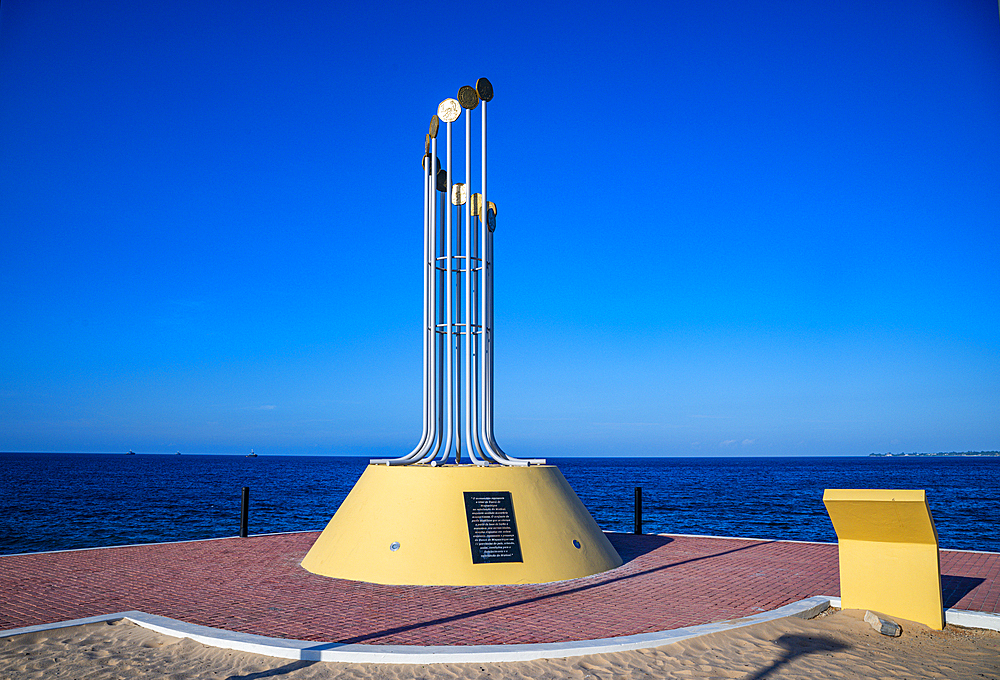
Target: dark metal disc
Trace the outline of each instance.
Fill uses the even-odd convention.
[[[447,170],[439,168],[437,173],[436,184],[437,191],[442,192],[447,192]]]
[[[426,172],[428,164],[428,159],[430,158],[430,154],[425,152],[422,162],[422,166]],[[435,158],[435,170],[438,171],[441,169],[441,165],[440,158]]]
[[[476,90],[480,99],[485,102],[491,101],[494,95],[493,87],[490,81],[487,78],[483,77],[477,80],[476,85]]]
[[[429,129],[429,138],[436,138],[439,129],[440,121],[437,115],[433,115],[430,122]]]
[[[470,86],[462,86],[458,92],[457,98],[462,107],[469,110],[475,109],[479,103],[479,97],[477,91]]]
[[[496,214],[491,202],[490,201],[491,205],[487,211],[487,217],[486,221],[490,232],[494,232],[496,228]]]

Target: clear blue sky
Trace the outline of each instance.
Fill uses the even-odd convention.
[[[497,438],[512,455],[857,455],[877,451],[1000,450],[1000,21],[994,0],[910,0],[894,2],[372,3],[3,0],[0,23],[0,450],[393,454],[408,452],[420,436],[421,158],[427,124],[439,101],[483,75],[496,87],[490,110],[490,198],[496,201]]]

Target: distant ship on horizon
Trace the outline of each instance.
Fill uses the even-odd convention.
[[[130,449],[125,455],[136,455],[134,451]]]
[[[258,457],[258,454],[255,453],[253,449],[252,449],[250,453],[245,457]]]

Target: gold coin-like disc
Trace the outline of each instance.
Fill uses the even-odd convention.
[[[440,120],[437,115],[433,115],[431,119],[429,127],[429,138],[436,138],[439,128]]]
[[[462,86],[458,92],[457,99],[462,107],[469,110],[475,109],[479,103],[479,97],[477,92],[472,86]]]
[[[462,108],[458,101],[452,98],[449,98],[442,101],[438,106],[437,115],[442,121],[449,123],[453,122],[459,118]]]
[[[471,197],[471,205],[470,207],[471,215],[479,217],[481,213],[482,195],[481,193],[474,193]]]

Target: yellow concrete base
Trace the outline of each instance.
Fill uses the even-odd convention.
[[[867,609],[921,623],[938,630],[943,629],[944,621],[937,536],[924,490],[874,490],[826,489],[824,501],[838,537],[841,595],[841,606],[846,609]]]
[[[395,466],[369,465],[301,563],[309,572],[337,578],[394,585],[479,585],[543,583],[592,575],[620,566],[623,562],[557,467],[551,465],[522,467],[429,466],[425,465]],[[522,562],[474,563],[464,492],[499,492],[510,492]]]

